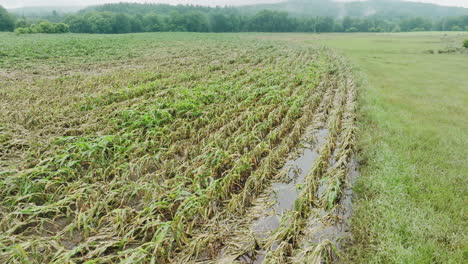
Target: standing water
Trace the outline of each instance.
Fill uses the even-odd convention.
[[[268,208],[270,214],[261,218],[254,222],[253,226],[253,230],[256,238],[263,238],[267,237],[269,233],[279,227],[281,219],[284,213],[293,209],[294,208],[294,204],[299,194],[299,186],[304,183],[304,180],[311,170],[315,161],[319,156],[319,152],[324,144],[329,133],[328,129],[319,129],[315,135],[315,139],[313,143],[305,142],[303,149],[301,149],[298,157],[293,160],[288,161],[285,165],[284,168],[288,169],[287,181],[274,183],[272,186],[273,194],[272,200],[273,203],[269,209]],[[265,257],[265,250],[259,250],[253,254],[246,254],[238,258],[238,260],[248,263],[256,264],[262,262]],[[274,244],[273,249],[277,246]]]

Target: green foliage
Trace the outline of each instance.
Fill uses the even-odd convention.
[[[15,27],[15,23],[14,18],[12,15],[7,12],[7,10],[0,5],[0,31],[13,31]]]
[[[155,13],[149,13],[142,17],[141,23],[142,25],[141,30],[147,32],[155,32],[162,31],[163,27],[162,21],[161,20],[159,16]]]
[[[399,25],[402,31],[407,31],[405,32],[414,31],[428,31],[432,29],[433,25],[432,26],[432,21],[429,19],[418,17],[416,18],[411,18],[402,20]]]
[[[43,22],[38,23],[40,24],[34,24],[28,27],[19,27],[15,29],[15,33],[20,34],[45,33],[50,34],[56,34],[65,33],[69,32],[69,27],[67,24],[61,23],[52,23],[45,21]]]
[[[14,32],[19,35],[22,34],[29,34],[34,33],[31,28],[31,27],[19,27],[15,29]]]
[[[282,12],[263,10],[258,13],[249,20],[249,24],[248,29],[249,31],[266,32],[286,32],[295,31],[295,26],[293,20],[288,17],[288,13]]]
[[[62,23],[58,23],[54,24],[54,26],[53,31],[56,33],[65,33],[69,32],[69,25]]]
[[[12,34],[0,33],[0,68],[30,69],[36,67],[39,60],[43,66],[50,65],[60,66],[61,65],[74,65],[80,63],[86,63],[95,64],[99,62],[106,62],[110,60],[116,60],[120,59],[129,60],[141,55],[145,48],[157,48],[161,45],[167,45],[169,37],[160,38],[155,35],[151,37],[147,34],[135,35],[119,35],[109,39],[102,35],[85,35],[42,34],[38,34],[30,38],[18,38]],[[21,30],[26,30],[25,34],[32,33],[30,27]],[[143,42],[146,38],[154,41],[150,44]],[[179,38],[175,34],[172,38]],[[135,44],[131,43],[135,40]]]
[[[364,8],[368,3],[349,3],[344,5],[352,8],[345,14],[349,16],[342,18],[334,13],[337,9],[331,13],[323,9],[320,13],[321,8],[331,8],[337,4],[333,2],[309,2],[297,0],[285,6],[281,4],[265,5],[255,5],[253,9],[245,7],[237,8],[224,7],[215,8],[199,6],[185,5],[148,4],[126,3],[108,4],[86,8],[75,14],[63,16],[62,14],[55,12],[42,18],[52,22],[63,22],[70,25],[70,31],[76,33],[118,34],[116,33],[173,31],[186,32],[242,32],[246,31],[257,32],[394,32],[429,31],[433,30],[442,31],[459,31],[468,28],[468,15],[457,17],[453,16],[449,17],[437,18],[430,16],[430,12],[411,12],[403,16],[398,16],[396,11],[388,11],[382,14],[376,13],[370,16],[359,12],[359,8]],[[307,13],[299,17],[293,15],[302,6],[307,9],[302,10]],[[404,3],[413,8],[428,5],[417,3]],[[27,27],[28,22],[22,21],[17,23],[16,27]],[[379,2],[379,4],[394,6],[394,3],[385,1]],[[420,17],[414,15],[422,13]]]
[[[464,41],[463,46],[466,48],[468,48],[468,39]]]
[[[468,17],[452,18],[442,24],[427,18],[417,17],[398,20],[388,20],[378,17],[360,18],[346,17],[342,19],[335,19],[331,17],[296,18],[292,17],[286,12],[264,10],[250,16],[246,16],[235,12],[229,9],[219,9],[202,12],[197,8],[185,7],[182,12],[175,8],[167,14],[154,13],[134,14],[126,14],[123,10],[119,12],[103,11],[90,11],[66,17],[65,22],[70,25],[70,31],[78,33],[117,33],[140,32],[176,31],[203,32],[241,32],[245,31],[256,32],[384,32],[446,30],[460,30],[468,25]]]
[[[32,24],[30,23],[25,19],[24,18],[22,19],[18,19],[15,23],[15,28],[25,28],[30,26]]]

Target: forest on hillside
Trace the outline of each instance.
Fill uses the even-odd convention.
[[[420,31],[461,31],[468,30],[468,15],[433,18],[435,17],[412,16],[390,17],[375,15],[364,17],[349,16],[338,18],[331,16],[296,16],[285,11],[263,10],[252,13],[243,9],[231,7],[216,8],[188,5],[180,5],[120,3],[89,7],[72,14],[66,14],[53,11],[49,14],[36,17],[19,16],[8,13],[6,9],[0,7],[0,31],[15,31],[19,33],[63,33],[67,32],[82,33],[101,33],[111,34],[141,32],[171,32],[175,31],[186,32],[326,32],[397,32]]]

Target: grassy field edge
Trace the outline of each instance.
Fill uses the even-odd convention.
[[[466,143],[466,136],[463,132],[467,125],[459,119],[466,111],[466,97],[459,93],[464,90],[453,82],[445,81],[449,89],[447,97],[437,101],[437,97],[445,94],[440,90],[433,90],[436,86],[423,87],[424,79],[414,81],[422,76],[425,69],[412,69],[412,73],[403,73],[397,77],[405,79],[408,74],[413,74],[405,88],[400,81],[396,84],[386,83],[388,75],[397,73],[390,71],[382,74],[381,82],[375,75],[375,71],[389,70],[388,66],[378,65],[379,69],[374,71],[364,64],[364,59],[353,54],[350,58],[359,87],[358,105],[359,123],[358,143],[360,168],[360,176],[354,188],[355,195],[352,223],[353,240],[348,246],[344,263],[464,263],[467,255],[466,240],[466,224],[464,210],[466,191],[466,151],[463,147]],[[408,99],[416,90],[426,93],[421,101]],[[424,108],[431,104],[439,113],[425,112]],[[421,110],[416,103],[413,108],[407,102],[420,103],[424,101]],[[443,123],[434,122],[443,116],[447,119]],[[434,76],[435,83],[444,81]],[[451,77],[462,72],[450,72]],[[445,66],[440,65],[435,68],[439,70]],[[350,56],[350,51],[342,52]],[[393,87],[395,91],[388,92]]]

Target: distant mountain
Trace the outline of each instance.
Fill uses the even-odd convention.
[[[283,2],[268,4],[258,4],[234,7],[216,8],[204,6],[156,4],[149,4],[125,3],[125,2],[84,7],[76,6],[71,6],[29,7],[10,9],[8,11],[19,16],[23,15],[27,17],[34,18],[50,16],[54,10],[59,15],[67,13],[98,11],[106,11],[118,13],[135,14],[144,14],[153,12],[165,15],[173,11],[177,11],[181,13],[196,11],[207,13],[217,12],[221,10],[226,13],[242,14],[249,14],[251,15],[263,10],[283,11],[288,12],[291,16],[322,17],[327,16],[337,18],[341,18],[346,16],[357,17],[378,16],[382,18],[397,19],[401,18],[414,17],[440,18],[444,17],[468,15],[468,8],[443,6],[432,4],[415,2],[411,2],[400,0],[376,0],[345,2],[339,2],[332,0],[286,0]]]
[[[89,6],[79,11],[82,13],[95,11],[102,12],[127,13],[125,14],[144,14],[151,13],[164,14],[168,14],[173,11],[177,11],[183,13],[195,11],[204,12],[209,12],[217,9],[215,8],[206,6],[194,5],[174,5],[154,3],[133,3],[121,2],[119,3],[110,3],[106,4]],[[231,8],[223,8],[226,9],[233,9]]]
[[[43,6],[33,7],[29,6],[31,7],[25,7],[8,9],[9,12],[19,16],[34,17],[39,17],[47,15],[49,15],[54,11],[55,11],[60,14],[71,13],[77,12],[83,8],[85,7],[81,6]]]
[[[468,8],[443,6],[425,3],[412,2],[397,0],[376,0],[348,2],[338,2],[331,0],[291,0],[273,4],[259,4],[240,7],[243,12],[254,13],[265,9],[279,11],[285,11],[296,16],[320,16],[343,17],[347,16],[356,17],[364,17],[373,15],[390,18],[413,17],[417,16],[428,17],[442,17],[468,15]]]

